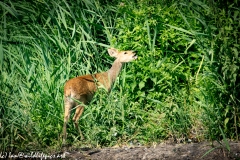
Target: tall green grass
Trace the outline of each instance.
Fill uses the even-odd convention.
[[[40,148],[50,146],[60,147],[63,115],[63,88],[65,81],[72,77],[93,72],[99,72],[105,69],[105,67],[96,65],[103,61],[107,66],[110,62],[106,58],[102,58],[106,52],[102,52],[108,48],[108,43],[103,44],[96,38],[102,36],[110,37],[112,25],[111,17],[106,17],[102,12],[114,12],[109,9],[103,10],[96,1],[74,1],[75,5],[82,9],[77,10],[71,3],[64,1],[58,2],[37,2],[33,5],[27,2],[16,3],[5,3],[1,2],[1,12],[4,13],[2,19],[2,35],[6,35],[1,40],[1,55],[2,59],[1,82],[1,130],[1,150],[29,149],[26,146],[30,148]],[[105,41],[110,41],[106,37]]]
[[[125,0],[120,2],[116,1],[105,3],[93,0],[62,1],[8,2],[0,2],[1,21],[0,30],[0,66],[1,72],[0,89],[0,151],[47,150],[60,150],[62,138],[63,110],[63,85],[70,78],[80,75],[105,71],[110,67],[113,60],[109,58],[106,51],[110,46],[124,50],[129,49],[138,51],[138,60],[130,64],[126,64],[109,94],[104,90],[98,90],[89,106],[87,106],[79,122],[80,127],[86,139],[80,141],[80,136],[70,120],[67,128],[68,136],[67,143],[77,147],[84,147],[113,146],[117,144],[149,144],[169,139],[179,142],[221,139],[223,134],[228,138],[237,139],[239,135],[239,118],[238,79],[239,63],[237,51],[239,47],[237,41],[238,27],[235,22],[239,19],[239,10],[229,4],[232,12],[226,12],[218,2],[213,7],[211,3],[194,0],[187,2],[142,1],[136,2]],[[214,14],[214,10],[222,11],[219,15]],[[224,20],[227,16],[228,22]]]

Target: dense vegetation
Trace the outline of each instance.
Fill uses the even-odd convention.
[[[105,71],[110,67],[113,60],[107,55],[107,48],[114,47],[123,50],[129,49],[138,51],[138,60],[125,65],[120,75],[109,94],[103,90],[99,90],[91,103],[85,110],[79,122],[85,138],[82,140],[70,120],[68,127],[68,141],[70,145],[82,147],[86,146],[95,147],[134,143],[149,144],[169,139],[185,141],[219,140],[226,136],[230,139],[238,139],[240,134],[240,87],[239,83],[240,61],[240,13],[238,1],[206,0],[172,1],[162,0],[114,0],[110,2],[94,0],[67,0],[52,1],[48,0],[28,1],[9,1],[0,2],[1,23],[0,28],[0,120],[0,151],[60,149],[62,140],[63,108],[63,85],[70,78],[80,75]]]

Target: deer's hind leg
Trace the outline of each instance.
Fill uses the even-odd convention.
[[[84,139],[84,137],[78,125],[78,122],[84,110],[84,106],[91,100],[91,95],[86,94],[82,95],[78,96],[80,97],[76,97],[79,101],[80,102],[82,103],[80,104],[76,107],[76,109],[73,119],[75,126],[75,127],[78,131],[81,137],[81,139]]]
[[[63,144],[65,144],[67,135],[66,131],[68,120],[69,120],[71,111],[73,104],[68,98],[69,97],[65,97],[64,112],[64,117],[63,132]]]
[[[80,106],[77,106],[75,114],[73,118],[73,119],[75,126],[75,127],[78,131],[81,137],[81,139],[84,139],[84,137],[78,125],[78,121],[84,110],[84,106],[78,105]]]

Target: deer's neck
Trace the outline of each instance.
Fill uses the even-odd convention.
[[[108,76],[110,81],[110,85],[112,85],[116,79],[120,72],[123,64],[116,59],[112,65],[112,66],[108,71]]]

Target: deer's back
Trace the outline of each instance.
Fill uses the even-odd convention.
[[[64,88],[64,93],[65,97],[70,97],[78,99],[81,97],[79,96],[85,96],[94,94],[99,86],[102,86],[109,90],[110,88],[109,80],[108,75],[105,71],[104,73],[99,73],[91,75],[92,74],[86,75],[85,75],[73,78],[67,81]]]

